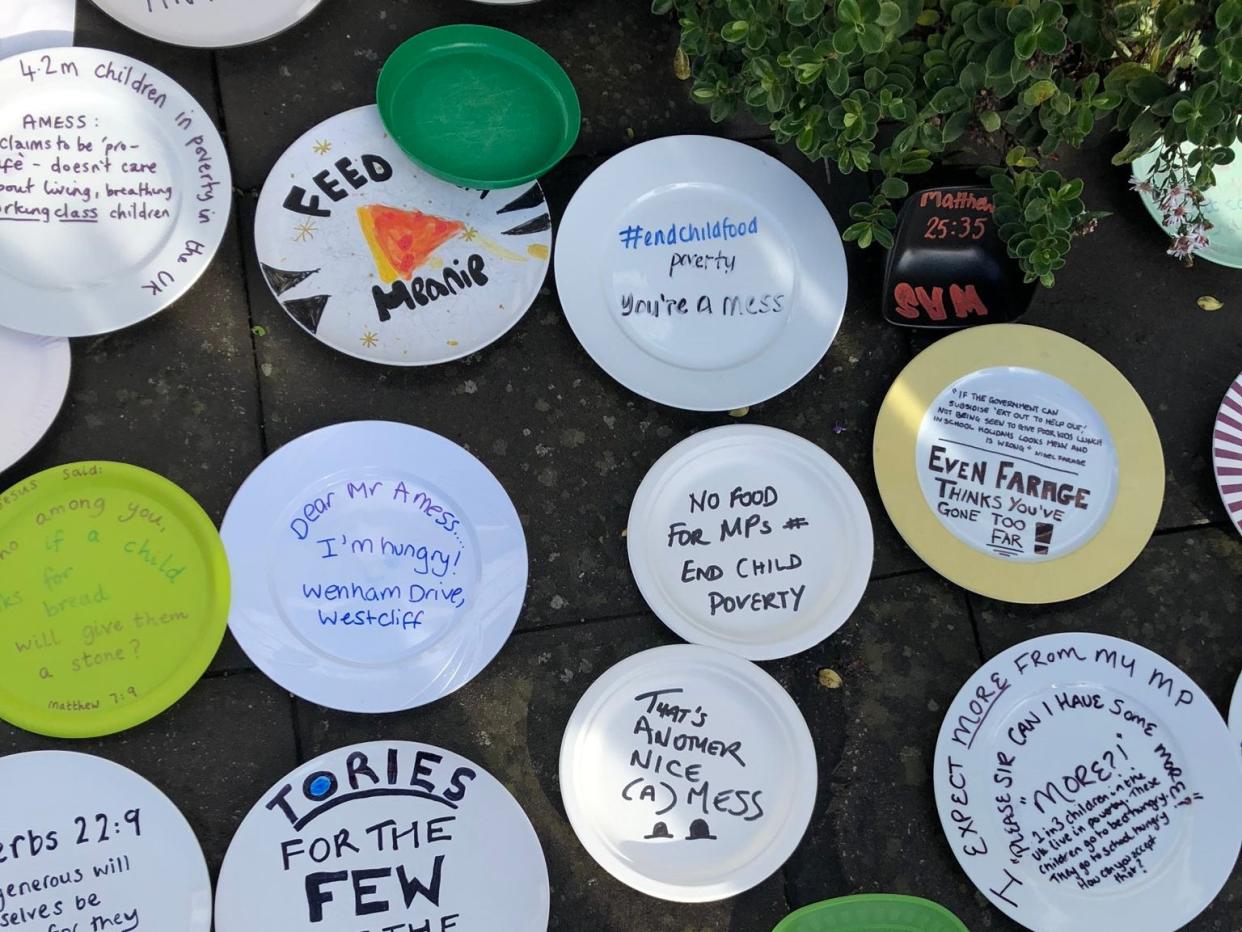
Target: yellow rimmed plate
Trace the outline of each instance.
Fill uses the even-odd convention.
[[[959,332],[932,345],[908,365],[892,386],[879,413],[873,448],[877,482],[886,510],[908,545],[939,574],[978,594],[1011,602],[1049,603],[1081,596],[1113,580],[1138,556],[1153,532],[1163,499],[1163,454],[1154,424],[1140,396],[1116,368],[1088,347],[1059,333],[1027,325],[999,324]]]

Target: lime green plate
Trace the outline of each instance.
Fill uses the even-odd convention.
[[[454,25],[428,30],[404,42],[385,63],[378,82],[378,107],[385,127],[405,153],[431,174],[460,186],[487,189],[511,187],[537,178],[559,163],[577,140],[581,119],[580,105],[573,85],[562,67],[540,47],[506,30],[474,25]]]
[[[226,554],[214,524],[190,496],[169,480],[138,467],[110,462],[82,462],[43,471],[0,494],[0,717],[29,731],[57,737],[84,738],[114,733],[143,723],[171,706],[197,682],[217,651],[226,627],[229,603],[229,577]]]
[[[828,900],[799,909],[780,922],[773,932],[968,932],[966,926],[944,907],[930,901],[916,897],[890,894],[863,894]]]

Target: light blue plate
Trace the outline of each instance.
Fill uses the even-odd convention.
[[[1214,226],[1209,232],[1209,245],[1194,255],[1218,264],[1233,268],[1242,268],[1242,143],[1234,142],[1235,161],[1228,165],[1215,167],[1217,184],[1205,194],[1204,213]],[[1156,157],[1157,150],[1153,149],[1133,162],[1133,173],[1136,178],[1146,179]],[[1162,223],[1162,214],[1152,195],[1141,193],[1141,197],[1149,212],[1158,223]],[[1175,230],[1165,227],[1171,235],[1176,235]],[[1184,147],[1194,148],[1187,142]]]

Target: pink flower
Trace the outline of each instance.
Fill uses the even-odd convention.
[[[1165,223],[1170,225],[1176,223],[1180,224],[1187,216],[1187,209],[1184,202],[1180,202],[1165,209]]]
[[[1131,189],[1144,194],[1154,195],[1154,188],[1150,181],[1137,178],[1132,176],[1130,180]]]
[[[1167,252],[1168,255],[1181,259],[1189,258],[1195,249],[1187,237],[1181,236],[1174,239]]]

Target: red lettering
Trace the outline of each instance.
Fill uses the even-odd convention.
[[[894,291],[897,312],[906,319],[917,319],[919,313],[913,288],[907,283],[902,282],[897,284]]]
[[[990,315],[988,309],[977,293],[975,285],[969,285],[964,289],[954,283],[950,288],[950,297],[956,317],[964,318],[972,314],[982,317]]]
[[[944,321],[947,316],[943,300],[943,288],[937,286],[932,289],[930,296],[923,287],[916,287],[915,292],[918,302],[932,320],[939,321]]]

